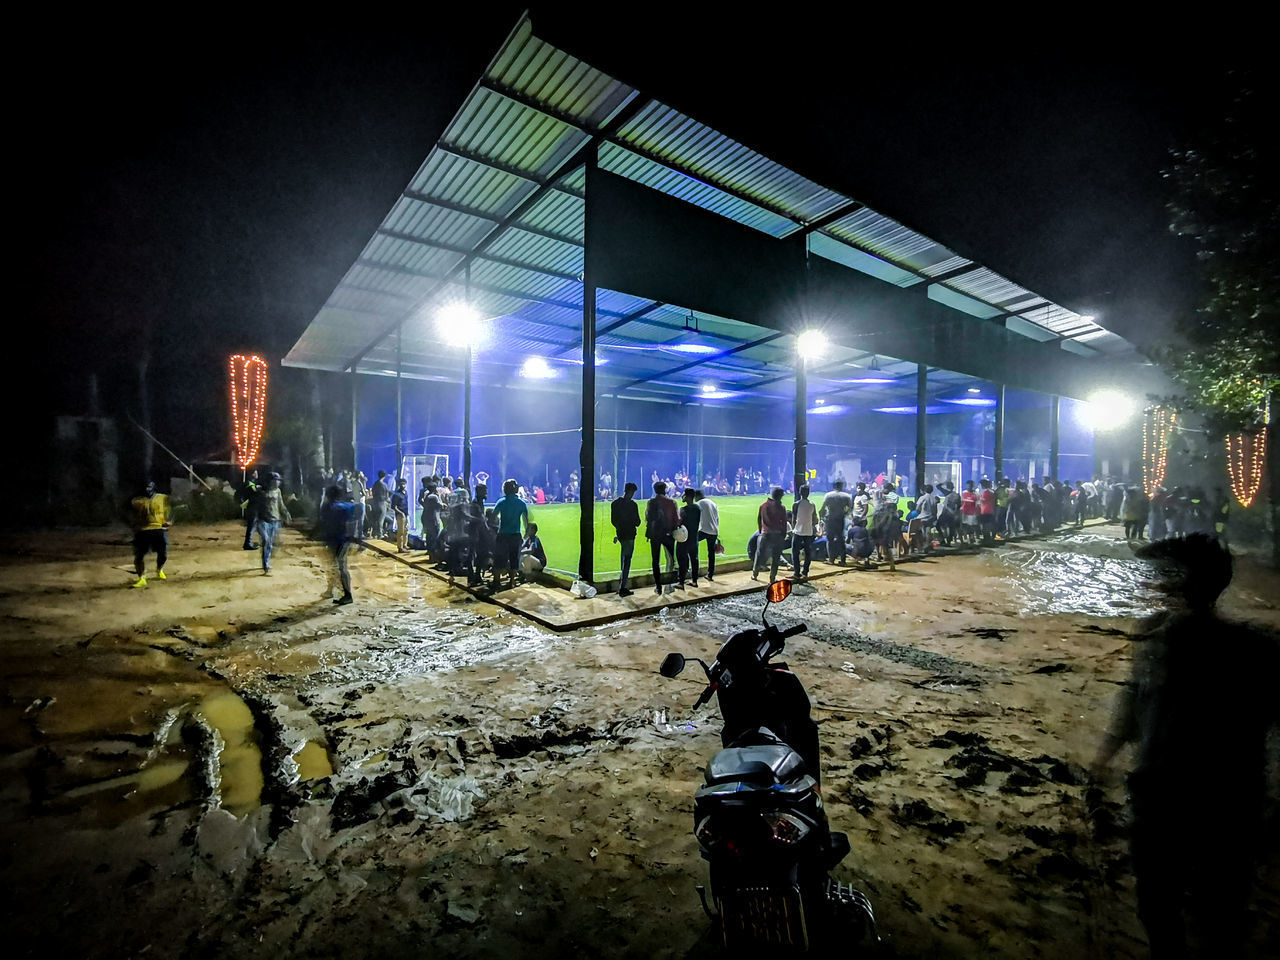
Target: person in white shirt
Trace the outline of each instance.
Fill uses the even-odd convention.
[[[719,522],[718,507],[712,499],[704,496],[702,489],[698,489],[695,493],[696,502],[701,512],[701,516],[698,533],[698,539],[706,541],[708,546],[707,573],[706,579],[714,582],[715,562],[718,543]]]
[[[807,579],[812,557],[812,544],[816,536],[817,509],[809,499],[810,488],[807,484],[800,487],[799,496],[794,503],[792,513],[792,562],[797,579]],[[799,559],[802,550],[804,554],[804,562],[802,567]]]
[[[864,520],[868,520],[869,508],[871,499],[867,492],[867,485],[863,482],[859,482],[856,488],[856,492],[853,501],[852,519],[856,520],[860,519]]]

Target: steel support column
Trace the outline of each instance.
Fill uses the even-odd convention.
[[[918,496],[925,481],[927,454],[928,367],[924,364],[917,364],[915,471],[916,478],[914,494]]]
[[[802,485],[807,482],[807,360],[797,351],[795,366],[795,436],[794,459],[794,484],[797,497]]]
[[[594,527],[596,399],[596,293],[595,268],[591,242],[592,230],[591,211],[592,186],[596,169],[595,153],[591,152],[586,162],[586,195],[584,205],[584,249],[582,347],[581,434],[579,474],[580,482],[580,553],[578,569],[579,578],[588,582],[594,579]]]
[[[396,330],[396,460],[395,475],[397,482],[402,473],[403,455],[402,420],[402,325]]]
[[[472,455],[471,432],[472,369],[473,363],[473,347],[469,344],[465,347],[464,354],[463,387],[462,478],[464,486],[469,486],[471,482],[471,463]]]
[[[1004,455],[1005,403],[1006,388],[1004,384],[998,384],[996,388],[996,401],[994,435],[994,459],[995,481],[997,485],[1003,477]]]
[[[352,418],[351,425],[352,467],[353,473],[359,471],[358,458],[358,420],[359,404],[358,381],[358,373],[353,365],[351,372],[351,414]]]
[[[1059,475],[1060,429],[1060,399],[1059,395],[1053,395],[1051,399],[1050,412],[1051,423],[1049,475],[1056,483]]]

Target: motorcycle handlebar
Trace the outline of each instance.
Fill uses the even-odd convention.
[[[781,632],[781,637],[786,638],[791,637],[807,631],[807,625],[803,623],[797,625]]]

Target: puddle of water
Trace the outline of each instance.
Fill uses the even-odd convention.
[[[188,761],[175,759],[158,762],[148,766],[134,776],[137,789],[144,792],[160,789],[178,781],[186,772],[190,765]]]
[[[206,696],[196,710],[220,737],[218,761],[220,794],[223,807],[240,816],[258,806],[264,785],[261,753],[257,745],[252,712],[242,699],[228,690]]]
[[[1111,539],[1090,538],[1099,542],[1083,542],[1075,546],[1085,548],[1087,552],[1058,549],[1019,549],[999,552],[994,557],[1018,602],[1020,613],[1033,615],[1082,614],[1098,617],[1143,617],[1163,608],[1165,599],[1151,586],[1152,572],[1149,564],[1133,558],[1127,547]],[[1086,539],[1078,535],[1070,540]]]
[[[315,741],[308,741],[293,757],[294,761],[297,766],[300,779],[304,781],[323,779],[334,773],[327,751],[324,746]]]

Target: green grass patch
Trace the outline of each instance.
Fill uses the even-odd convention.
[[[575,503],[562,504],[529,505],[530,519],[537,524],[547,554],[549,570],[572,575],[576,573],[579,551],[580,504]],[[747,558],[747,544],[756,527],[758,506],[766,499],[763,495],[718,497],[713,498],[719,509],[720,535],[726,551],[719,558],[724,560],[742,560]],[[595,580],[605,580],[617,577],[620,572],[619,549],[613,542],[614,531],[609,519],[610,503],[596,502],[594,506],[595,539],[594,552]],[[650,569],[650,554],[642,522],[631,567],[638,574]],[[636,500],[643,521],[647,500]],[[810,498],[820,506],[822,494],[815,494]],[[784,504],[790,507],[793,499],[785,497]],[[705,545],[701,550],[703,566],[705,562]]]

